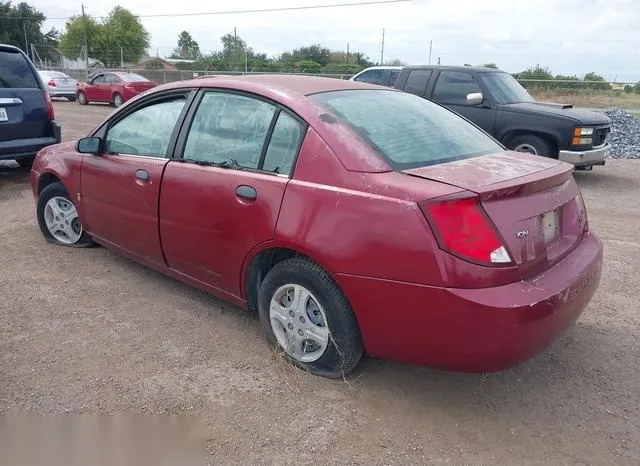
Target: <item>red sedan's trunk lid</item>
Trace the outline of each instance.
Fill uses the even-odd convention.
[[[406,170],[407,174],[452,185],[478,194],[483,207],[497,228],[513,259],[520,269],[524,279],[542,272],[566,256],[582,240],[586,219],[578,188],[572,176],[573,166],[556,160],[517,152],[503,152],[464,160]]]

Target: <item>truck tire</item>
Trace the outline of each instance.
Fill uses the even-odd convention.
[[[507,145],[508,148],[517,151],[530,153],[536,155],[552,158],[557,158],[557,152],[553,144],[548,140],[542,137],[535,135],[520,135],[511,139]]]

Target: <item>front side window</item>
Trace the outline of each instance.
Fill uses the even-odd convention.
[[[385,82],[385,76],[386,70],[382,69],[373,69],[363,73],[355,79],[355,81],[368,83],[372,84],[383,85]]]
[[[210,164],[227,164],[231,166],[237,165],[243,167],[257,169],[271,123],[277,109],[274,105],[254,98],[230,93],[218,92],[207,92],[203,97],[199,105],[190,128],[184,150],[183,158],[187,161],[199,162]]]
[[[409,93],[391,90],[350,90],[319,93],[308,97],[326,108],[354,131],[391,165],[394,169],[399,170],[447,162],[502,151],[502,147],[483,132],[453,112],[428,100]]]
[[[466,99],[468,94],[473,93],[482,93],[481,89],[475,80],[472,74],[465,72],[442,71],[437,80],[433,97],[435,101],[448,104],[466,105]]]
[[[152,104],[137,110],[122,119],[109,128],[105,140],[105,151],[109,153],[166,158],[170,140],[176,124],[186,100],[184,96],[174,99]]]
[[[534,102],[533,97],[523,88],[514,77],[507,73],[499,72],[489,72],[480,74],[482,80],[492,96],[498,103],[503,104],[526,102]]]
[[[98,75],[91,80],[91,84],[97,84],[104,83],[105,81],[105,76],[103,75]]]

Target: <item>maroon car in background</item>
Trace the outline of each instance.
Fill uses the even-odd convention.
[[[79,82],[76,89],[76,98],[79,104],[86,105],[91,102],[111,103],[114,107],[119,107],[125,102],[145,91],[157,86],[157,84],[138,74],[127,72],[107,72],[97,74],[93,76],[86,82]]]
[[[453,112],[418,96],[374,85],[328,78],[266,75],[199,79],[160,86],[120,107],[86,138],[42,149],[33,166],[31,180],[41,232],[49,242],[76,247],[98,243],[164,273],[259,314],[267,336],[292,363],[315,374],[336,378],[354,369],[364,351],[373,356],[462,371],[493,371],[511,367],[541,352],[572,325],[591,300],[600,282],[603,245],[589,227],[585,207],[569,163],[509,150]]]

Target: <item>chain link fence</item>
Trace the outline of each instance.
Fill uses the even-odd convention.
[[[571,104],[575,107],[595,109],[602,109],[617,106],[640,114],[640,83],[611,83],[603,81],[563,80],[544,80],[518,79],[519,83],[530,93],[535,100],[542,102],[552,102],[564,104]],[[162,84],[211,75],[269,74],[274,72],[264,72],[250,71],[246,72],[220,71],[175,70],[153,69],[134,69],[126,69],[141,75],[152,81]],[[349,79],[353,74],[337,73],[308,73],[297,71],[286,72],[280,71],[279,74],[301,74],[313,76],[321,76],[339,79]],[[85,80],[87,75],[85,69],[47,68],[53,70],[63,72],[78,80]],[[90,74],[108,71],[123,71],[119,69],[110,69],[96,68],[90,70]]]

